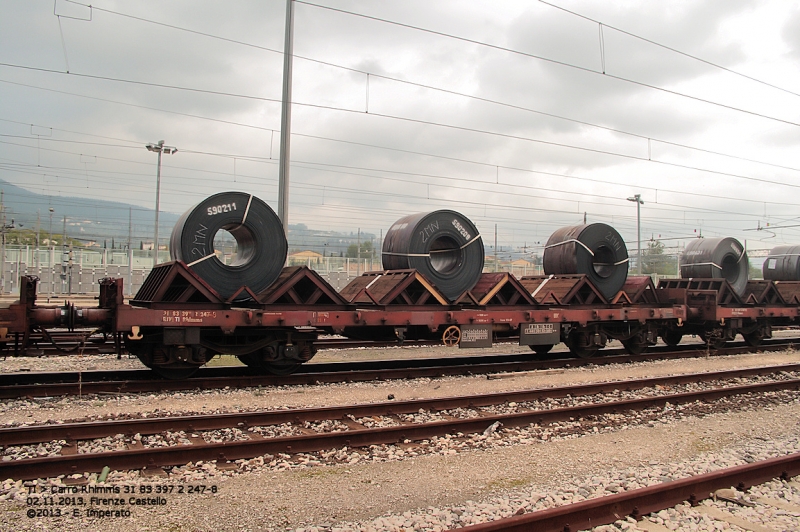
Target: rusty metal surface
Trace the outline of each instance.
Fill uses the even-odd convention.
[[[619,293],[624,293],[631,304],[640,304],[657,305],[659,302],[656,292],[656,288],[650,276],[629,276]]]
[[[297,266],[293,267],[285,267],[272,285],[257,295],[258,301],[262,304],[268,305],[276,304],[315,305],[346,305],[347,301],[339,294],[316,272],[305,266]]]
[[[461,530],[472,532],[493,532],[497,531],[514,532],[559,532],[585,530],[605,524],[609,524],[629,516],[636,518],[674,506],[687,501],[693,504],[710,497],[713,492],[719,489],[740,485],[745,488],[779,478],[788,479],[800,474],[800,452],[790,455],[707,473],[618,494],[589,500],[482,524],[467,526]]]
[[[544,424],[568,419],[662,406],[668,402],[674,404],[716,399],[739,394],[800,388],[800,379],[734,386],[701,391],[546,410],[487,416],[477,418],[439,421],[423,424],[412,424],[372,429],[367,428],[344,432],[227,442],[219,444],[184,445],[147,449],[137,449],[122,451],[17,460],[0,462],[0,478],[34,479],[78,472],[96,472],[107,466],[113,469],[140,469],[145,467],[182,465],[192,461],[229,461],[251,458],[265,454],[311,452],[343,446],[354,447],[393,443],[406,440],[416,441],[459,432],[467,434],[482,431],[497,420],[505,426],[520,426],[532,423]],[[382,404],[384,415],[392,415],[394,404]],[[439,409],[434,399],[427,402],[431,407]],[[369,405],[377,410],[380,405]]]
[[[750,280],[747,284],[742,298],[745,304],[762,305],[785,305],[786,302],[774,283],[766,280]]]
[[[590,281],[586,275],[554,275],[550,276],[528,276],[521,278],[520,282],[539,305],[587,305],[591,304],[602,305],[607,303],[606,299]]]
[[[703,327],[704,323],[732,319],[755,321],[772,320],[772,326],[789,326],[800,319],[800,282],[751,282],[751,291],[743,302],[724,279],[683,279],[662,281],[654,292],[647,277],[633,277],[609,304],[585,276],[526,277],[518,281],[509,274],[485,274],[473,292],[467,292],[452,305],[420,273],[413,270],[370,273],[358,278],[339,295],[315,273],[303,268],[289,268],[282,275],[282,281],[259,295],[250,293],[254,300],[233,304],[221,300],[180,262],[159,265],[143,291],[141,306],[122,304],[122,280],[105,280],[101,286],[101,297],[98,307],[53,306],[36,304],[36,278],[23,277],[19,302],[0,309],[0,341],[17,354],[28,346],[31,334],[39,328],[94,326],[114,336],[119,350],[121,337],[135,329],[150,327],[149,335],[158,334],[162,327],[213,328],[231,333],[256,328],[313,328],[317,331],[339,332],[348,327],[392,327],[421,326],[433,331],[455,325],[509,324],[512,329],[530,323],[569,323],[578,325],[637,322],[655,327],[688,324]],[[660,303],[651,302],[654,293]]]
[[[485,306],[496,305],[504,306],[517,305],[536,305],[536,301],[533,299],[525,286],[511,274],[506,272],[500,272],[498,273],[483,273],[476,284],[470,292],[476,304]]]
[[[131,304],[145,306],[177,304],[188,305],[195,305],[199,304],[216,308],[221,308],[225,306],[224,301],[212,287],[180,261],[176,261],[161,264],[153,268],[137,293],[131,301]]]
[[[714,279],[699,278],[695,279],[664,279],[659,282],[658,290],[670,290],[664,293],[682,300],[687,304],[714,305],[743,305],[742,300],[727,280],[723,279]],[[663,303],[662,294],[658,294]]]
[[[786,303],[792,305],[800,305],[800,281],[775,281],[774,284],[776,288],[780,293]]]
[[[415,306],[424,305],[447,306],[448,302],[445,296],[438,291],[423,275],[415,270],[406,269],[365,273],[348,284],[339,294],[350,304],[388,306],[386,305]]]

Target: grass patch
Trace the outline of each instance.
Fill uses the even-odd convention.
[[[492,491],[506,489],[514,489],[526,486],[531,483],[529,479],[521,478],[503,478],[494,480],[486,485],[485,491]]]
[[[206,367],[221,366],[245,366],[236,356],[223,354],[215,357],[210,361],[206,363]]]
[[[719,443],[713,441],[705,438],[697,438],[692,442],[692,446],[693,450],[704,453],[718,450],[720,447]]]
[[[316,479],[329,477],[343,474],[344,470],[339,468],[331,467],[318,467],[313,469],[302,470],[297,473],[297,477],[305,479]]]

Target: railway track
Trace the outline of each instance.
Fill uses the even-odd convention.
[[[23,357],[61,356],[67,354],[107,354],[116,352],[113,339],[100,333],[95,333],[91,330],[84,331],[48,331],[46,335],[39,332],[32,333],[29,340],[29,346],[25,351],[15,352],[14,342],[13,338],[7,341],[4,350],[0,351],[0,355]],[[357,340],[346,338],[325,338],[314,343],[320,349],[376,348],[397,346],[418,347],[443,345],[440,340],[411,340],[377,341]],[[508,342],[517,342],[519,337],[510,337],[504,340]]]
[[[661,347],[640,355],[628,355],[621,349],[606,351],[605,356],[584,359],[568,358],[568,353],[551,353],[545,361],[533,355],[498,355],[455,357],[436,359],[404,359],[373,361],[305,364],[299,372],[286,376],[254,375],[251,368],[240,366],[212,367],[203,368],[192,378],[181,380],[164,380],[148,369],[134,370],[40,373],[36,372],[23,372],[0,374],[0,399],[70,395],[145,393],[202,389],[236,388],[403,379],[527,371],[591,365],[617,364],[649,360],[691,358],[704,354],[723,355],[753,352],[754,348],[741,344],[735,344],[711,352],[700,344],[689,344],[675,348]],[[758,351],[776,351],[793,347],[793,340],[775,340],[761,345]]]
[[[266,455],[295,455],[334,449],[398,444],[415,446],[442,437],[453,437],[468,441],[476,434],[485,436],[499,430],[518,429],[533,426],[539,430],[554,423],[567,422],[566,431],[589,431],[598,426],[613,426],[625,412],[639,413],[639,419],[665,416],[665,407],[690,404],[691,413],[706,413],[714,401],[800,389],[800,364],[757,368],[490,394],[333,407],[160,418],[129,419],[29,426],[0,429],[0,440],[5,443],[5,457],[0,463],[0,478],[31,479],[100,471],[106,467],[117,470],[171,467],[199,461],[214,461],[220,467],[239,468],[234,462]],[[59,450],[59,454],[45,457],[13,459],[16,446],[48,444]],[[142,443],[148,435],[163,434],[174,444],[147,448]],[[122,450],[96,452],[78,452],[93,447],[82,443],[88,440],[102,441],[101,447],[126,447]],[[637,397],[619,399],[619,391],[640,390]],[[699,383],[702,389],[680,388],[685,385]],[[224,431],[208,438],[207,431]],[[650,416],[641,416],[649,408]],[[740,379],[751,379],[742,385]]]
[[[573,530],[588,530],[601,525],[613,523],[628,516],[639,521],[643,516],[687,502],[694,506],[719,490],[736,486],[740,491],[776,478],[786,481],[800,473],[800,453],[785,456],[716,471],[604,497],[600,497],[576,503],[482,524],[464,527],[463,530],[471,532],[526,532],[533,530],[540,532],[561,532]],[[753,524],[754,529],[762,530],[766,528]],[[747,523],[738,523],[746,527]]]

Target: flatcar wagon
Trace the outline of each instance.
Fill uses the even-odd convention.
[[[797,325],[800,314],[800,284],[796,258],[787,261],[785,249],[765,261],[765,280],[748,281],[746,250],[734,239],[699,239],[690,243],[681,259],[681,279],[662,280],[656,287],[649,276],[628,276],[628,254],[621,236],[610,225],[592,224],[563,228],[551,235],[544,252],[545,275],[518,278],[509,273],[484,273],[482,240],[474,224],[456,211],[438,211],[404,217],[388,230],[382,250],[385,270],[365,273],[338,292],[309,267],[284,267],[287,248],[283,228],[267,204],[250,195],[230,192],[208,198],[182,215],[170,239],[174,260],[155,267],[133,299],[125,303],[122,279],[103,279],[96,307],[38,305],[36,277],[22,276],[19,301],[0,311],[0,342],[8,352],[21,353],[36,329],[91,327],[112,337],[118,352],[129,351],[149,367],[169,378],[185,378],[217,354],[233,354],[255,371],[289,374],[314,356],[319,335],[339,334],[362,339],[440,339],[449,346],[484,347],[501,338],[514,337],[540,355],[562,341],[576,357],[592,357],[611,340],[619,340],[630,354],[638,354],[661,339],[669,345],[677,345],[685,335],[698,335],[715,349],[739,335],[752,347],[770,337],[774,328]],[[213,251],[214,234],[224,228],[236,237],[239,257],[230,265],[223,264]],[[767,276],[769,265],[780,270],[779,278]]]

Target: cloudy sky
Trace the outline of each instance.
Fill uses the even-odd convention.
[[[659,238],[668,246],[679,246],[694,235],[739,237],[751,250],[800,241],[800,13],[794,2],[757,0],[635,1],[446,1],[313,0],[295,3],[294,60],[289,220],[313,228],[380,233],[405,214],[440,209],[457,209],[473,221],[491,244],[497,226],[498,242],[504,249],[542,246],[554,229],[587,221],[611,223],[635,250],[637,206],[625,198],[641,194],[642,239]],[[0,179],[52,197],[55,207],[64,196],[126,201],[145,209],[154,207],[156,156],[143,146],[162,139],[180,151],[163,159],[161,210],[179,214],[212,193],[230,190],[251,192],[277,208],[285,0],[92,1],[92,6],[58,0],[0,0]],[[127,211],[110,221],[127,230]],[[36,217],[18,204],[18,216]]]

